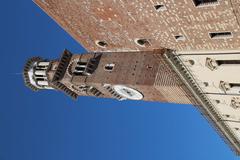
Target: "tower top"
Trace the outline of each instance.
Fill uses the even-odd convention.
[[[41,89],[52,89],[52,87],[50,87],[49,82],[47,75],[47,71],[49,67],[50,62],[39,57],[32,57],[34,58],[30,58],[26,63],[24,67],[24,74],[23,74],[25,85],[34,91],[37,91]]]

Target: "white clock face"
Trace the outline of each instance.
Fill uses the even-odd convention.
[[[143,97],[142,93],[141,93],[138,91],[132,88],[127,87],[123,85],[116,85],[112,87],[114,88],[114,90],[120,95],[125,98],[132,100],[139,100],[143,99]]]

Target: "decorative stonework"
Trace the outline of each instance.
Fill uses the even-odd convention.
[[[222,118],[222,116],[219,111],[216,107],[215,104],[210,99],[209,95],[204,92],[197,82],[192,74],[184,64],[181,59],[177,55],[171,54],[166,54],[166,56],[172,66],[179,75],[185,84],[189,89],[189,90],[198,102],[200,104],[196,106],[202,114],[210,123],[216,130],[223,139],[231,148],[235,153],[239,154],[240,149],[240,145],[238,137],[235,133],[232,128],[228,123],[228,121]],[[226,115],[229,116],[231,115]]]

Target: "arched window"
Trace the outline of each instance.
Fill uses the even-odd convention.
[[[115,64],[114,64],[110,63],[112,64],[107,64],[104,66],[104,70],[107,71],[113,71],[113,70],[115,66]]]
[[[76,63],[76,67],[75,65],[74,68],[73,74],[77,76],[90,76],[97,68],[101,57],[101,53],[100,55],[98,55],[92,58],[88,59],[81,59]]]

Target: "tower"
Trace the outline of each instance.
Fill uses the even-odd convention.
[[[73,54],[66,49],[58,60],[47,60],[39,57],[35,57],[28,60],[24,68],[24,76],[25,84],[34,91],[38,91],[44,89],[53,89],[61,91],[76,100],[78,96],[92,96],[102,98],[112,98],[118,100],[137,100],[167,102],[182,104],[194,104],[215,128],[226,142],[238,153],[240,152],[239,133],[239,118],[238,114],[239,103],[239,99],[237,95],[233,95],[233,92],[238,91],[239,86],[237,82],[232,80],[234,76],[230,74],[235,68],[239,63],[238,58],[239,54],[235,53],[228,53],[219,55],[218,53],[208,55],[195,53],[190,55],[183,54],[167,49],[156,49],[158,50],[146,51],[124,52],[99,52],[83,54]],[[229,77],[224,76],[224,70],[229,72]],[[211,93],[212,90],[216,92]]]
[[[25,66],[24,73],[24,77],[26,85],[35,91],[43,89],[56,89],[62,91],[66,94],[75,99],[79,96],[92,96],[104,98],[113,98],[119,100],[127,100],[125,99],[135,100],[156,101],[197,105],[197,103],[182,81],[172,68],[168,63],[165,55],[174,51],[164,49],[154,50],[155,51],[125,52],[121,53],[117,52],[77,54],[73,54],[66,50],[64,52],[59,60],[48,61],[40,58],[31,58]]]

